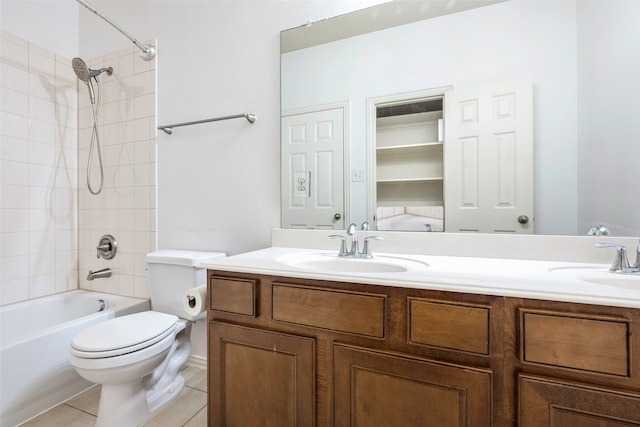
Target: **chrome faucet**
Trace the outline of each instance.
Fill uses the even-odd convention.
[[[87,277],[87,280],[91,281],[92,280],[99,278],[106,278],[111,276],[112,272],[110,268],[104,268],[102,269],[94,271],[96,272],[89,270]]]
[[[370,249],[369,241],[374,240],[383,240],[383,238],[379,236],[368,236],[364,238],[363,248],[361,252],[359,249],[358,236],[358,229],[356,224],[353,223],[348,226],[346,231],[347,235],[351,236],[351,245],[348,252],[346,248],[346,240],[345,236],[337,235],[330,235],[329,238],[339,239],[341,240],[341,244],[338,256],[343,257],[372,258],[373,256]],[[365,221],[361,226],[360,230],[365,231],[370,230],[369,223]]]
[[[595,243],[594,246],[598,248],[616,248],[616,255],[609,271],[622,274],[631,274],[640,272],[640,241],[636,250],[636,256],[635,265],[631,266],[628,260],[627,251],[625,246],[613,243]]]

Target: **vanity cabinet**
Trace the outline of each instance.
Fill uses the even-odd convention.
[[[359,284],[213,271],[209,271],[208,281],[209,291],[209,425],[346,426],[396,425],[411,426],[482,426],[505,425],[502,409],[506,404],[503,394],[494,390],[495,384],[505,380],[493,372],[502,365],[501,298]]]
[[[300,426],[526,426],[640,426],[640,310],[633,309],[451,292],[210,270],[208,274],[209,370],[209,426],[255,425]]]

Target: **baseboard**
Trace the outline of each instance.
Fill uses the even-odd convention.
[[[187,360],[185,364],[188,365],[203,369],[207,369],[207,359],[204,357],[199,356],[195,356],[191,355]]]

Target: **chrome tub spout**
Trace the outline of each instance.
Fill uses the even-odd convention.
[[[110,268],[104,268],[93,272],[95,271],[89,271],[87,276],[87,280],[91,281],[97,278],[106,278],[111,276],[112,272]]]

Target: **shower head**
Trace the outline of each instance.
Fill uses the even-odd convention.
[[[72,61],[72,66],[73,70],[78,78],[84,82],[88,84],[90,76],[90,71],[88,67],[84,61],[80,58],[75,57]]]
[[[107,72],[107,75],[111,75],[113,71],[112,67],[103,68],[96,70],[90,69],[87,65],[83,59],[75,57],[72,61],[72,67],[75,73],[79,79],[88,84],[90,77],[96,77],[103,72]]]
[[[92,105],[95,103],[95,97],[93,87],[90,79],[92,77],[96,78],[98,76],[103,72],[107,72],[107,75],[111,75],[113,71],[113,67],[102,68],[98,70],[93,70],[88,67],[84,60],[77,57],[72,59],[72,66],[73,70],[77,77],[87,85],[89,92]]]

